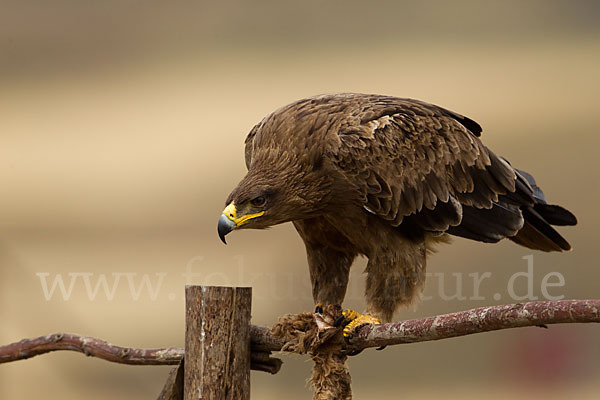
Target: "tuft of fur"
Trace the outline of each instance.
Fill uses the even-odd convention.
[[[313,400],[350,400],[352,397],[350,372],[347,363],[347,356],[342,353],[343,345],[343,340],[340,327],[334,327],[334,322],[341,313],[341,306],[328,305],[322,314],[305,313],[295,314],[288,314],[280,318],[278,323],[270,329],[273,335],[286,341],[282,349],[300,354],[309,354],[313,362],[312,377],[308,380],[314,389]]]
[[[312,385],[314,389],[313,400],[352,400],[351,379],[349,369],[346,362],[347,356],[336,353],[318,353],[310,355],[314,363],[312,375],[309,381]]]

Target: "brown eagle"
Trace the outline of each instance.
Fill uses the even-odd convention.
[[[245,160],[248,172],[226,200],[227,205],[218,222],[218,233],[222,241],[231,230],[250,228],[260,229],[292,221],[306,247],[314,302],[319,305],[343,303],[351,265],[358,254],[368,257],[366,285],[367,315],[361,315],[351,311],[345,312],[348,334],[361,324],[390,321],[398,306],[412,302],[422,291],[425,279],[426,256],[432,245],[452,235],[492,244],[506,238],[525,247],[545,251],[570,250],[570,244],[550,225],[576,225],[575,215],[560,206],[548,204],[543,193],[530,174],[512,167],[507,160],[493,153],[479,139],[482,129],[478,123],[458,113],[417,100],[378,95],[354,94],[332,94],[303,99],[283,107],[267,116],[251,130],[245,141]]]

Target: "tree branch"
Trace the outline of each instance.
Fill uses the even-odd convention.
[[[561,300],[559,301],[542,301],[485,307],[454,313],[414,320],[410,320],[373,326],[366,326],[359,331],[353,340],[353,348],[358,349],[388,345],[411,343],[437,340],[504,329],[544,325],[568,323],[581,323],[600,322],[600,300]]]
[[[18,342],[0,347],[0,364],[29,358],[54,351],[65,350],[80,352],[86,355],[100,358],[112,362],[134,365],[174,365],[180,363],[184,353],[183,349],[176,348],[143,349],[122,347],[110,344],[100,339],[73,334],[63,333],[57,333],[30,339],[24,339]]]
[[[356,349],[437,340],[503,329],[550,324],[600,322],[600,300],[562,300],[560,301],[544,301],[485,307],[454,313],[420,319],[403,321],[361,328],[353,338],[349,348]],[[183,359],[184,350],[179,348],[142,349],[116,346],[99,339],[71,334],[58,333],[21,341],[0,347],[0,364],[29,358],[57,350],[65,350],[76,351],[112,362],[134,365],[176,365]],[[280,361],[269,357],[268,352],[281,350],[284,342],[271,334],[269,328],[251,325],[252,354],[252,368],[273,373],[277,372]]]

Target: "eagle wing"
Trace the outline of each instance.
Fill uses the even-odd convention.
[[[479,139],[481,128],[477,123],[459,114],[430,104],[408,99],[380,98],[369,101],[369,107],[363,107],[355,120],[338,130],[339,143],[333,154],[334,165],[364,194],[364,208],[369,212],[387,221],[394,226],[403,226],[413,233],[417,226],[421,231],[445,232],[486,242],[495,242],[505,237],[516,235],[524,223],[521,207],[534,205],[533,189],[508,162],[491,152]]]

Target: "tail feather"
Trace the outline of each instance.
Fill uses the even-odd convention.
[[[570,245],[552,226],[565,226],[577,224],[577,219],[571,212],[560,206],[548,204],[545,195],[531,174],[524,171],[513,168],[516,176],[514,191],[498,196],[498,201],[494,203],[492,209],[484,209],[463,205],[463,214],[461,223],[457,226],[451,226],[446,232],[453,235],[484,242],[493,243],[502,239],[507,238],[520,245],[533,249],[545,251],[564,251],[572,249]]]
[[[549,224],[557,226],[573,226],[577,224],[577,220],[575,216],[569,211],[562,207],[557,205],[541,204],[534,204],[534,210],[544,218]]]
[[[509,238],[511,241],[527,248],[549,252],[554,251],[562,251],[562,249],[539,231],[531,224],[526,222],[521,230],[517,235]]]
[[[570,245],[536,210],[530,207],[522,209],[524,219],[524,223],[523,227],[516,235],[508,238],[514,242],[529,248],[544,251],[566,251],[571,249]]]
[[[560,206],[548,204],[545,196],[542,190],[537,184],[533,176],[525,171],[516,169],[517,180],[522,180],[531,188],[534,201],[533,207],[527,206],[522,208],[524,220],[525,220],[524,226],[517,235],[510,237],[511,240],[526,247],[546,251],[563,251],[572,249],[570,245],[551,225],[559,226],[572,225],[576,225],[577,219],[571,212]]]

